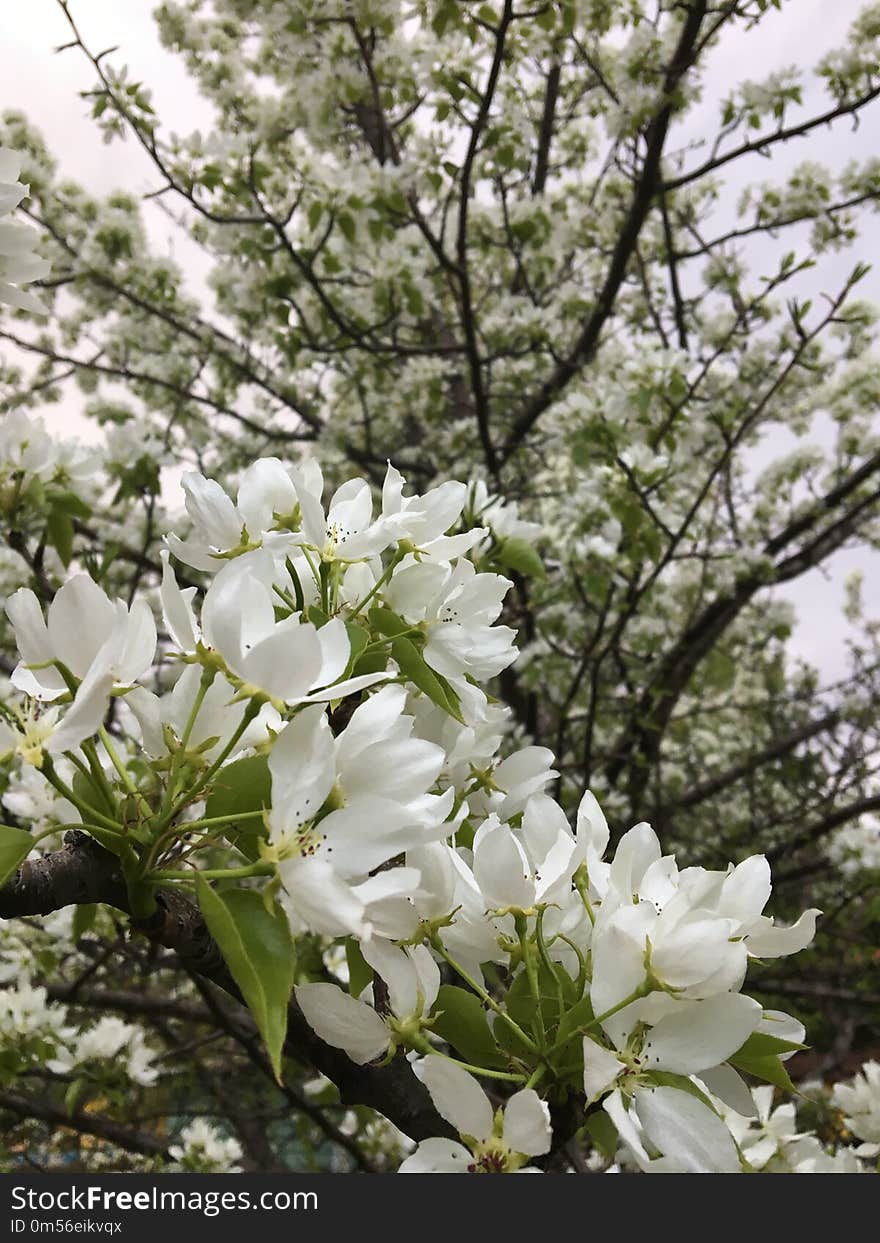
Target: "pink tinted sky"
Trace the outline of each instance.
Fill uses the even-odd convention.
[[[56,0],[32,0],[27,3],[0,2],[0,45],[3,57],[0,109],[21,109],[42,130],[64,173],[99,193],[121,187],[140,192],[156,186],[148,159],[132,141],[105,146],[88,115],[88,105],[77,93],[93,86],[94,72],[75,49],[54,55],[53,49],[69,39],[69,30]],[[705,109],[689,118],[676,137],[682,142],[698,138],[703,116],[710,122],[716,116],[715,103],[741,78],[759,79],[788,64],[812,65],[825,51],[839,43],[863,4],[858,0],[789,0],[781,13],[771,13],[757,33],[727,36],[713,54],[704,99]],[[155,0],[72,0],[71,8],[86,40],[94,50],[119,45],[112,63],[129,65],[130,76],[150,86],[156,111],[182,133],[211,128],[211,110],[193,88],[180,61],[160,47],[151,15]],[[811,572],[783,593],[797,604],[799,620],[795,638],[796,649],[830,677],[839,676],[845,669],[844,644],[848,629],[841,615],[844,577],[854,568],[865,571],[865,597],[874,616],[880,615],[880,576],[877,556],[860,549],[837,554],[829,569]],[[729,205],[750,181],[779,178],[798,161],[807,158],[838,168],[849,159],[875,154],[878,104],[857,129],[847,120],[777,152],[771,162],[755,157],[731,171]],[[185,267],[195,290],[204,289],[205,262],[155,209],[147,215],[156,248],[171,251]],[[816,296],[839,285],[856,258],[870,259],[876,251],[876,217],[867,215],[862,250],[830,258],[812,276],[809,292]],[[55,426],[93,438],[96,430],[79,416],[79,396],[74,392],[47,413]],[[794,443],[782,434],[768,438],[755,458],[759,467]],[[880,272],[872,272],[862,291],[880,303]],[[776,247],[753,247],[749,257],[758,266]],[[822,106],[819,88],[809,92],[806,102]],[[817,424],[816,435],[824,439],[824,429]]]

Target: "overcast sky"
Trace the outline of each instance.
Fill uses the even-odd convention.
[[[0,109],[22,109],[42,131],[63,172],[98,194],[120,187],[140,192],[156,186],[148,159],[132,141],[105,146],[78,93],[93,86],[95,73],[75,49],[54,55],[53,49],[69,39],[69,30],[55,0],[0,0]],[[112,63],[129,65],[130,76],[151,88],[155,110],[182,134],[211,127],[211,110],[194,89],[180,61],[160,48],[151,15],[156,0],[72,0],[71,6],[85,40],[95,51],[118,44]],[[704,101],[708,119],[717,115],[714,105],[739,79],[759,79],[775,69],[790,64],[811,65],[840,41],[863,4],[856,0],[790,0],[782,13],[770,13],[757,32],[728,35],[713,54]],[[829,571],[816,571],[795,583],[784,593],[798,604],[797,650],[833,677],[844,672],[843,644],[847,628],[840,613],[844,578],[854,567],[865,570],[867,598],[875,615],[880,614],[880,559],[856,551],[837,555]],[[728,205],[748,182],[780,177],[806,155],[837,169],[848,159],[875,155],[880,108],[876,105],[857,129],[848,120],[774,153],[772,161],[755,157],[730,169]],[[851,252],[825,262],[812,278],[812,294],[838,286],[856,258],[871,260],[877,251],[877,216],[867,215],[862,253]],[[196,288],[203,284],[194,254],[154,209],[147,219],[156,248],[169,249],[183,262]],[[94,438],[99,432],[78,416],[79,399],[75,393],[46,414],[55,428]],[[676,142],[696,140],[702,121],[697,113],[676,131]],[[880,270],[872,272],[862,290],[880,303]],[[776,244],[763,245],[748,256],[757,265],[776,250]],[[804,101],[822,103],[818,86]],[[783,443],[774,441],[765,450],[771,457]]]

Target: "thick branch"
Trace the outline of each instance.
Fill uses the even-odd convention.
[[[759,591],[791,580],[818,564],[843,544],[853,534],[862,518],[875,509],[880,501],[880,490],[875,490],[853,505],[796,551],[767,569],[760,568],[741,577],[730,592],[720,596],[708,605],[661,661],[656,674],[640,699],[628,726],[612,751],[606,770],[608,782],[615,783],[628,763],[635,758],[631,777],[640,781],[642,768],[656,759],[664,732],[675,706],[697,667]],[[765,545],[764,556],[774,557],[786,549],[797,536],[810,531],[829,513],[837,509],[863,484],[880,472],[879,452]]]
[[[725,790],[759,768],[788,754],[802,743],[836,727],[841,719],[839,710],[835,709],[819,719],[811,722],[773,741],[765,747],[713,777],[695,785],[677,798],[660,808],[655,819],[667,819],[670,814],[699,804]]]
[[[502,64],[507,30],[513,15],[512,0],[506,0],[495,36],[495,50],[486,85],[471,132],[468,148],[461,168],[459,214],[456,244],[456,256],[460,291],[461,321],[465,339],[469,373],[480,440],[488,470],[497,478],[498,460],[491,436],[488,400],[483,381],[468,261],[468,218],[472,173],[480,141],[487,123]]]
[[[557,60],[551,66],[548,72],[541,123],[539,131],[535,170],[532,186],[532,196],[540,196],[545,188],[549,170],[550,159],[549,159],[554,127],[555,115],[559,91],[561,74],[561,64]]]
[[[803,846],[819,841],[837,828],[866,814],[880,812],[880,795],[873,795],[855,801],[832,811],[820,820],[808,826],[804,830],[781,845],[766,851],[767,860],[772,864],[784,855],[790,855]],[[775,878],[776,885],[794,879],[800,869],[786,871],[781,871]]]
[[[42,1099],[22,1096],[5,1090],[0,1092],[0,1109],[8,1110],[18,1115],[21,1120],[35,1119],[54,1127],[65,1127],[80,1134],[97,1137],[128,1151],[147,1156],[156,1156],[170,1160],[166,1143],[156,1136],[138,1132],[126,1125],[90,1112],[76,1111],[69,1113],[64,1109],[51,1106]]]
[[[689,184],[727,164],[746,155],[755,153],[764,154],[769,146],[788,141],[793,138],[803,136],[815,129],[847,115],[853,115],[880,95],[880,87],[876,87],[856,100],[838,106],[797,125],[779,129],[754,140],[745,142],[723,155],[712,158],[696,168],[664,182],[663,191],[671,191]]]
[[[344,1053],[321,1042],[308,1025],[294,1000],[290,1003],[286,1052],[293,1058],[312,1065],[335,1083],[345,1104],[362,1104],[378,1110],[414,1140],[454,1134],[447,1123],[436,1113],[427,1094],[402,1058],[382,1067],[355,1065]],[[0,890],[0,918],[47,914],[70,904],[103,902],[130,914],[125,886],[115,858],[82,832],[67,833],[64,848],[37,861],[25,863],[12,880]],[[149,921],[137,924],[134,931],[176,953],[185,968],[215,983],[240,1002],[240,994],[196,906],[179,889],[167,889],[157,892],[157,911]]]
[[[568,384],[595,355],[604,326],[611,314],[641,231],[653,202],[661,177],[661,159],[674,107],[674,94],[680,82],[692,64],[699,32],[707,11],[707,0],[698,0],[689,11],[677,46],[668,68],[663,86],[664,103],[646,130],[646,154],[629,209],[619,232],[606,276],[591,313],[571,351],[557,365],[535,394],[527,400],[516,416],[499,456],[503,462],[515,451],[540,417],[556,399]]]

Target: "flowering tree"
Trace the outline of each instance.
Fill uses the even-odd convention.
[[[780,184],[753,185],[724,223],[721,171],[860,113],[879,95],[880,10],[869,8],[816,70],[829,101],[807,112],[801,74],[786,70],[733,91],[698,157],[683,140],[713,47],[739,27],[758,39],[767,3],[483,4],[234,0],[159,5],[162,40],[181,53],[216,113],[216,132],[181,136],[162,127],[146,88],[85,43],[70,5],[59,0],[75,48],[96,72],[89,105],[106,138],[138,141],[157,176],[151,195],[212,262],[210,305],[199,306],[179,268],[149,251],[140,202],[124,193],[103,202],[65,181],[22,114],[4,116],[0,201],[0,253],[5,420],[0,427],[9,688],[0,724],[6,786],[0,844],[3,994],[0,1108],[22,1122],[12,1141],[52,1165],[73,1133],[90,1138],[79,1159],[154,1168],[277,1168],[336,1153],[362,1168],[507,1172],[534,1168],[708,1171],[868,1169],[880,1139],[876,1062],[831,1094],[815,1085],[796,1118],[786,1062],[804,1047],[805,1025],[781,1010],[787,993],[815,1013],[811,1039],[846,1053],[878,1000],[865,964],[875,927],[877,635],[852,584],[850,671],[830,686],[787,651],[792,611],[770,592],[877,532],[878,475],[871,309],[854,298],[860,263],[818,310],[803,293],[811,264],[856,240],[859,210],[878,201],[877,160],[832,171],[803,162]],[[58,399],[73,378],[106,436],[96,452],[49,435],[37,408]],[[796,451],[755,474],[755,446],[778,427],[801,438]],[[743,238],[779,239],[772,270],[756,278],[744,266]],[[186,514],[173,515],[169,474],[181,465]],[[826,449],[809,433],[827,411],[835,433]]]

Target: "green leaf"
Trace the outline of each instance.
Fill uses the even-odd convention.
[[[729,1059],[729,1064],[739,1070],[744,1071],[767,1083],[789,1092],[796,1092],[795,1086],[778,1056],[754,1057],[735,1055]]]
[[[489,1068],[502,1068],[508,1063],[500,1053],[482,1004],[475,994],[456,986],[444,984],[440,988],[435,1008],[438,1015],[431,1029],[453,1046],[464,1059],[472,1064]]]
[[[524,219],[514,223],[510,227],[511,234],[520,242],[528,242],[531,238],[535,236],[538,230],[538,225],[536,221],[532,219]]]
[[[205,818],[213,818],[237,815],[244,816],[259,810],[267,808],[271,805],[271,776],[267,757],[263,755],[254,755],[236,761],[221,768],[213,780],[210,794],[206,803]],[[264,831],[260,819],[245,821],[241,827],[244,832],[260,833]]]
[[[53,508],[48,515],[47,524],[47,540],[56,550],[65,568],[69,565],[72,555],[74,535],[74,525],[70,516],[57,508]]]
[[[94,926],[98,911],[98,904],[93,903],[78,905],[75,909],[72,924],[72,936],[75,943],[82,937]]]
[[[86,519],[90,517],[92,513],[90,506],[74,493],[64,490],[50,490],[49,495],[51,502],[52,508],[75,517]]]
[[[307,618],[318,630],[330,621],[329,614],[317,605],[311,605],[307,610]]]
[[[350,645],[350,654],[346,677],[351,676],[354,666],[370,639],[370,634],[365,628],[352,621],[347,621],[346,628]]]
[[[404,619],[387,607],[376,605],[369,610],[369,618],[370,624],[374,630],[387,637],[394,637],[407,632],[411,627]]]
[[[419,289],[414,285],[405,285],[403,292],[409,313],[415,317],[420,318],[424,313],[425,308],[424,299]]]
[[[603,1110],[598,1110],[587,1118],[585,1129],[593,1145],[606,1160],[613,1160],[619,1146],[619,1138],[618,1133],[609,1115]]]
[[[233,839],[236,846],[248,859],[255,860],[259,857],[258,839],[267,835],[263,819],[252,814],[271,807],[271,776],[266,755],[256,755],[243,758],[221,768],[214,779],[205,810],[205,817],[250,816],[239,823],[231,822],[223,829],[224,835]]]
[[[496,558],[502,566],[517,572],[526,577],[539,578],[544,578],[546,574],[542,560],[532,545],[523,539],[512,538],[504,540],[496,552]]]
[[[404,675],[418,687],[433,703],[442,708],[462,724],[465,724],[458,696],[447,680],[430,668],[416,648],[408,639],[400,637],[392,640],[392,655]]]
[[[795,1087],[780,1058],[781,1054],[804,1050],[807,1046],[803,1044],[786,1040],[763,1032],[754,1032],[743,1045],[729,1060],[729,1064],[785,1091],[796,1091]]]
[[[566,1041],[570,1036],[576,1035],[579,1040],[583,1034],[581,1030],[593,1022],[595,1016],[589,995],[586,995],[572,1006],[562,1017],[556,1035],[556,1040],[560,1042]]]
[[[551,6],[547,6],[536,14],[536,23],[544,30],[549,32],[555,28],[556,18],[556,14]]]
[[[34,840],[31,834],[23,830],[7,826],[0,826],[0,885],[4,884],[19,867],[33,848]]]
[[[352,997],[358,997],[365,987],[373,981],[373,970],[364,958],[359,943],[352,937],[348,937],[345,942],[346,959],[349,971],[349,992]]]
[[[72,1117],[76,1112],[80,1105],[88,1089],[88,1081],[82,1077],[76,1077],[68,1086],[65,1092],[64,1099],[64,1106],[68,1117]]]
[[[720,692],[729,691],[735,682],[737,667],[736,663],[730,654],[719,649],[711,652],[704,663],[704,667],[706,682],[710,689]]]
[[[387,651],[375,650],[360,655],[352,667],[350,676],[359,676],[376,673],[384,672],[388,662]]]
[[[199,905],[208,927],[256,1023],[265,1044],[276,1080],[281,1083],[281,1056],[287,1029],[288,1005],[293,985],[295,953],[287,918],[276,903],[273,911],[267,911],[260,893],[256,890],[232,889],[219,893],[197,874],[196,885]]]
[[[757,1057],[761,1058],[769,1056],[801,1051],[809,1047],[804,1044],[783,1039],[764,1032],[753,1032],[742,1046],[733,1056],[738,1057],[743,1056],[751,1058]]]
[[[344,236],[349,243],[353,244],[356,239],[357,230],[354,218],[348,213],[342,213],[337,217],[337,222]]]

